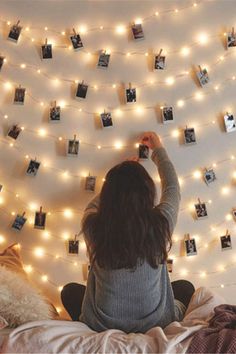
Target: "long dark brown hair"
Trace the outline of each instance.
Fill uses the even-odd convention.
[[[89,214],[83,223],[82,227],[88,246],[91,262],[96,261],[99,266],[106,269],[116,269],[125,268],[132,269],[146,260],[153,268],[157,268],[158,264],[164,262],[167,258],[167,249],[171,247],[171,237],[167,220],[154,206],[156,191],[155,184],[143,166],[137,162],[133,161],[126,161],[113,167],[107,174],[100,195],[100,203],[96,213]]]

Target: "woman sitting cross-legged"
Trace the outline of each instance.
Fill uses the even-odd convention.
[[[119,329],[127,333],[132,332],[140,332],[144,333],[151,328],[157,326],[165,327],[173,321],[181,321],[192,296],[194,292],[194,287],[190,282],[182,280],[170,283],[166,264],[168,252],[171,247],[171,237],[176,224],[180,200],[180,190],[177,176],[174,168],[158,136],[153,132],[146,132],[140,142],[153,150],[152,159],[158,169],[161,181],[162,190],[159,204],[155,206],[156,190],[154,182],[143,166],[136,161],[125,161],[115,166],[108,172],[100,194],[91,201],[85,210],[82,222],[82,227],[87,247],[91,265],[88,276],[87,287],[76,283],[70,283],[64,286],[61,295],[63,305],[74,320],[80,320],[97,332],[109,329]]]

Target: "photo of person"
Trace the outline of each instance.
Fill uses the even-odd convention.
[[[1,70],[4,63],[5,57],[1,56],[0,57],[0,70]]]
[[[186,128],[184,131],[184,140],[186,145],[196,144],[196,139],[195,132],[194,128]]]
[[[18,125],[13,125],[10,129],[8,133],[8,136],[15,140],[17,139],[19,135],[22,130]]]
[[[173,122],[174,118],[173,117],[173,108],[171,107],[165,106],[164,108],[163,106],[162,113],[162,117],[164,125],[165,123],[169,123]]]
[[[214,170],[212,169],[206,169],[204,172],[204,180],[207,185],[215,181],[216,180],[216,176]]]
[[[75,138],[71,140],[68,140],[68,142],[67,155],[72,156],[78,156],[79,150],[79,140],[75,140],[77,139]]]
[[[68,254],[71,255],[78,255],[79,253],[79,240],[68,240]]]
[[[224,116],[224,120],[225,128],[227,133],[232,132],[236,130],[236,124],[235,119],[233,115],[229,113],[226,113]]]
[[[37,173],[40,166],[40,163],[35,160],[31,160],[29,164],[27,169],[26,174],[32,176],[36,176]]]
[[[228,235],[225,235],[220,237],[221,241],[221,247],[222,251],[232,249],[231,237],[228,233]]]
[[[129,103],[135,103],[136,101],[136,89],[134,88],[130,88],[126,89],[126,102]]]
[[[17,215],[12,225],[12,228],[18,231],[20,231],[23,227],[25,223],[28,220],[24,217],[25,213],[22,214],[24,215]]]
[[[70,36],[70,39],[74,50],[76,51],[80,49],[81,48],[83,48],[83,45],[80,35],[75,32],[75,30],[73,30],[74,32],[74,34]]]
[[[18,23],[12,26],[8,35],[8,39],[12,40],[13,41],[17,42],[20,36],[20,35],[22,28],[23,27],[19,26],[19,20]]]
[[[149,148],[148,146],[143,144],[139,144],[139,159],[148,159],[149,157]]]
[[[133,24],[131,28],[132,28],[132,31],[133,37],[135,40],[139,40],[144,39],[144,35],[143,31],[142,26],[141,24]]]
[[[56,105],[50,108],[50,113],[49,120],[52,122],[59,122],[60,120],[61,109],[60,106],[56,106]]]
[[[15,90],[14,103],[17,104],[24,104],[25,94],[25,88],[18,87],[20,88],[16,88]]]
[[[42,52],[42,58],[45,59],[51,59],[52,57],[52,45],[50,44],[45,44],[44,46],[43,44],[41,48]]]
[[[197,218],[200,219],[205,218],[209,215],[207,213],[206,204],[204,203],[197,203],[199,204],[195,204],[195,209]]]
[[[169,273],[172,273],[173,271],[173,259],[169,259],[168,257],[167,262],[167,269]]]
[[[35,215],[34,228],[39,229],[45,229],[46,219],[46,212],[42,212],[42,208],[40,208],[40,211],[35,213]]]
[[[201,86],[202,86],[206,85],[209,81],[209,76],[206,68],[202,69],[201,68],[199,65],[199,71],[197,73],[197,77]]]
[[[102,52],[99,56],[99,58],[97,66],[101,68],[108,68],[109,63],[110,59],[110,54],[106,53],[107,52]]]
[[[165,66],[165,56],[161,56],[161,50],[160,53],[157,55],[155,55],[154,60],[154,70],[164,70]]]
[[[185,240],[185,244],[186,254],[188,256],[196,255],[197,253],[197,251],[195,239],[187,239],[189,240]]]
[[[89,86],[83,83],[79,83],[77,88],[76,95],[77,98],[81,98],[85,99],[87,94],[88,87]]]
[[[85,186],[85,190],[88,191],[93,192],[95,191],[96,183],[96,177],[94,176],[88,176],[86,177]]]
[[[234,30],[234,29],[233,27],[231,32],[227,34],[227,47],[235,47],[236,45],[236,36]]]
[[[104,128],[107,127],[112,127],[113,125],[111,113],[104,113],[106,112],[103,113],[100,115],[101,119],[102,125]]]

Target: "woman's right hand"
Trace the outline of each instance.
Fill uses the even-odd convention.
[[[147,145],[150,149],[155,150],[153,149],[161,147],[163,146],[161,142],[160,137],[154,132],[146,132],[142,135],[141,140],[141,144]]]

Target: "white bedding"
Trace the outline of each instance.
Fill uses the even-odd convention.
[[[207,325],[207,321],[213,314],[214,307],[224,303],[224,299],[205,288],[200,288],[195,293],[189,306],[184,319],[181,323],[173,322],[163,330],[159,326],[150,330],[145,334],[127,334],[118,330],[110,330],[99,333],[94,332],[84,324],[79,322],[47,320],[31,322],[20,326],[11,332],[5,341],[0,353],[101,353],[185,353],[191,340],[193,334],[201,328]]]

